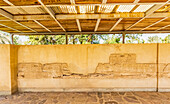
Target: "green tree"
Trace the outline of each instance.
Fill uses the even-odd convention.
[[[170,35],[166,36],[163,40],[162,38],[162,43],[170,43]]]
[[[144,39],[140,39],[142,38],[142,34],[126,34],[126,43],[145,43],[145,40]]]
[[[0,44],[11,44],[10,40],[9,39],[9,35],[6,35],[1,33],[0,36]]]
[[[110,44],[123,43],[121,41],[122,35],[116,35],[112,34],[110,35],[106,34],[104,35],[100,35],[100,37],[104,42],[102,43],[106,44]]]
[[[24,44],[33,45],[48,45],[61,44],[65,44],[65,35],[32,35],[34,36],[29,36],[29,40],[24,43]]]
[[[148,39],[147,39],[149,43],[162,43],[162,38],[155,35],[155,36],[148,37]]]
[[[19,36],[14,36],[13,39],[13,44],[18,45],[20,45],[19,41],[18,43],[19,39]]]

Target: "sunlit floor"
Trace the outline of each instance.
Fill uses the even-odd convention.
[[[101,92],[89,92],[85,93],[17,93],[10,96],[0,96],[0,104],[170,104],[170,92],[168,93],[149,92]]]

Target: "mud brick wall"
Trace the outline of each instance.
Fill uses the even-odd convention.
[[[158,83],[159,87],[159,91],[170,91],[170,45],[168,44],[159,44],[159,52],[158,50],[159,55],[158,64],[159,62],[158,66],[159,65],[158,71],[159,71]]]
[[[4,45],[0,45],[0,94],[10,94],[18,90],[22,92],[29,91],[27,92],[34,91],[38,92],[55,91],[156,91],[157,87],[161,91],[170,91],[170,44],[118,44],[110,45],[106,44],[104,45],[50,45],[32,46]]]
[[[17,76],[18,70],[17,65],[18,67],[18,61],[17,57],[18,59],[17,52],[18,54],[17,50],[18,51],[16,46],[14,45],[8,45],[0,44],[0,95],[7,95],[11,94],[16,91],[18,90]]]
[[[18,49],[18,86],[20,91],[77,91],[84,90],[82,91],[93,90],[101,90],[101,89],[105,91],[109,89],[116,90],[126,90],[149,91],[155,91],[157,84],[157,66],[156,62],[157,52],[157,44],[117,44],[113,45],[68,45],[46,46],[19,46]]]

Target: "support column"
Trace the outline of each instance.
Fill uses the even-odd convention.
[[[18,62],[17,61],[18,59],[17,46],[8,44],[1,44],[0,47],[0,51],[1,49],[0,54],[0,95],[9,95],[17,91],[18,88],[17,83],[17,66]]]
[[[15,35],[11,34],[11,44],[15,44],[13,42],[13,36]]]
[[[66,38],[66,44],[68,44],[68,34],[65,34]]]
[[[125,43],[125,35],[126,35],[124,31],[122,34],[123,37],[122,42],[124,45]]]

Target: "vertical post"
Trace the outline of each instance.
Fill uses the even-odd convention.
[[[125,35],[126,35],[124,31],[122,34],[123,38],[122,43],[125,44]]]
[[[15,44],[13,42],[13,34],[11,34],[11,44]]]
[[[65,34],[66,38],[66,44],[68,44],[68,34],[67,33]]]
[[[157,67],[157,74],[156,72],[157,76],[157,83],[156,90],[158,93],[159,89],[159,43],[157,43],[157,61],[156,59]]]

